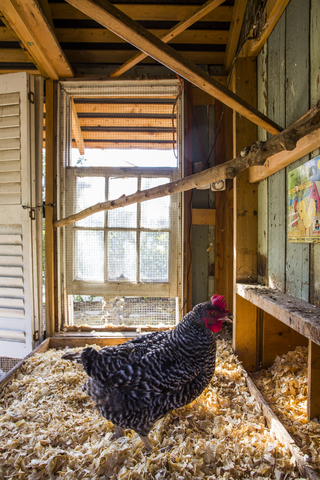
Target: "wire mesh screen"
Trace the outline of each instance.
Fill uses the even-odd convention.
[[[1,372],[7,373],[18,364],[21,360],[21,358],[1,357],[0,358],[0,380],[3,375]]]
[[[73,324],[78,326],[82,325],[99,326],[117,325],[136,326],[142,325],[159,326],[167,326],[176,324],[176,317],[177,303],[175,298],[143,297],[114,297],[106,296],[74,295],[71,299],[73,306]]]
[[[60,243],[61,293],[64,307],[62,323],[98,325],[114,324],[135,325],[171,325],[176,323],[179,308],[181,265],[180,211],[181,207],[180,195],[176,194],[115,209],[101,211],[65,227]],[[61,217],[72,215],[90,206],[133,194],[138,191],[158,187],[181,177],[180,145],[181,141],[181,86],[179,82],[120,82],[101,84],[74,85],[67,82],[62,85],[61,106],[62,110],[60,183],[61,187]],[[115,297],[123,307],[123,314],[116,314],[110,303]]]

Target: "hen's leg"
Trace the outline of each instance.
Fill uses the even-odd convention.
[[[148,436],[144,436],[140,435],[141,440],[143,441],[144,445],[148,451],[152,450],[154,448],[149,439]]]
[[[111,440],[115,440],[125,435],[124,434],[124,433],[122,428],[116,425],[115,424],[115,429],[113,434],[110,439]]]

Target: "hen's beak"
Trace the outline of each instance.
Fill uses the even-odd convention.
[[[233,321],[233,315],[229,314],[228,317],[226,317],[222,320],[227,323],[231,323],[232,325]]]

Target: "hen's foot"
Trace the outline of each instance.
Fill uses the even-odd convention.
[[[111,440],[115,440],[119,438],[124,436],[124,433],[122,428],[116,425],[115,428],[114,432],[110,439]]]
[[[148,451],[152,450],[154,448],[149,439],[148,436],[144,436],[140,435],[141,440],[143,441],[144,445],[147,450]]]

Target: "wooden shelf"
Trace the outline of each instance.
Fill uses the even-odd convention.
[[[255,284],[242,284],[238,283],[236,286],[236,293],[240,296],[295,330],[318,345],[320,345],[320,308],[303,301],[261,285]]]
[[[234,342],[234,348],[247,371],[255,371],[261,367],[268,368],[273,362],[277,355],[282,355],[298,345],[308,345],[308,384],[307,415],[308,421],[320,415],[320,308],[298,299],[258,284],[246,284],[236,283],[236,292],[238,300],[234,329],[238,334],[238,340]],[[243,332],[243,337],[239,331]]]

